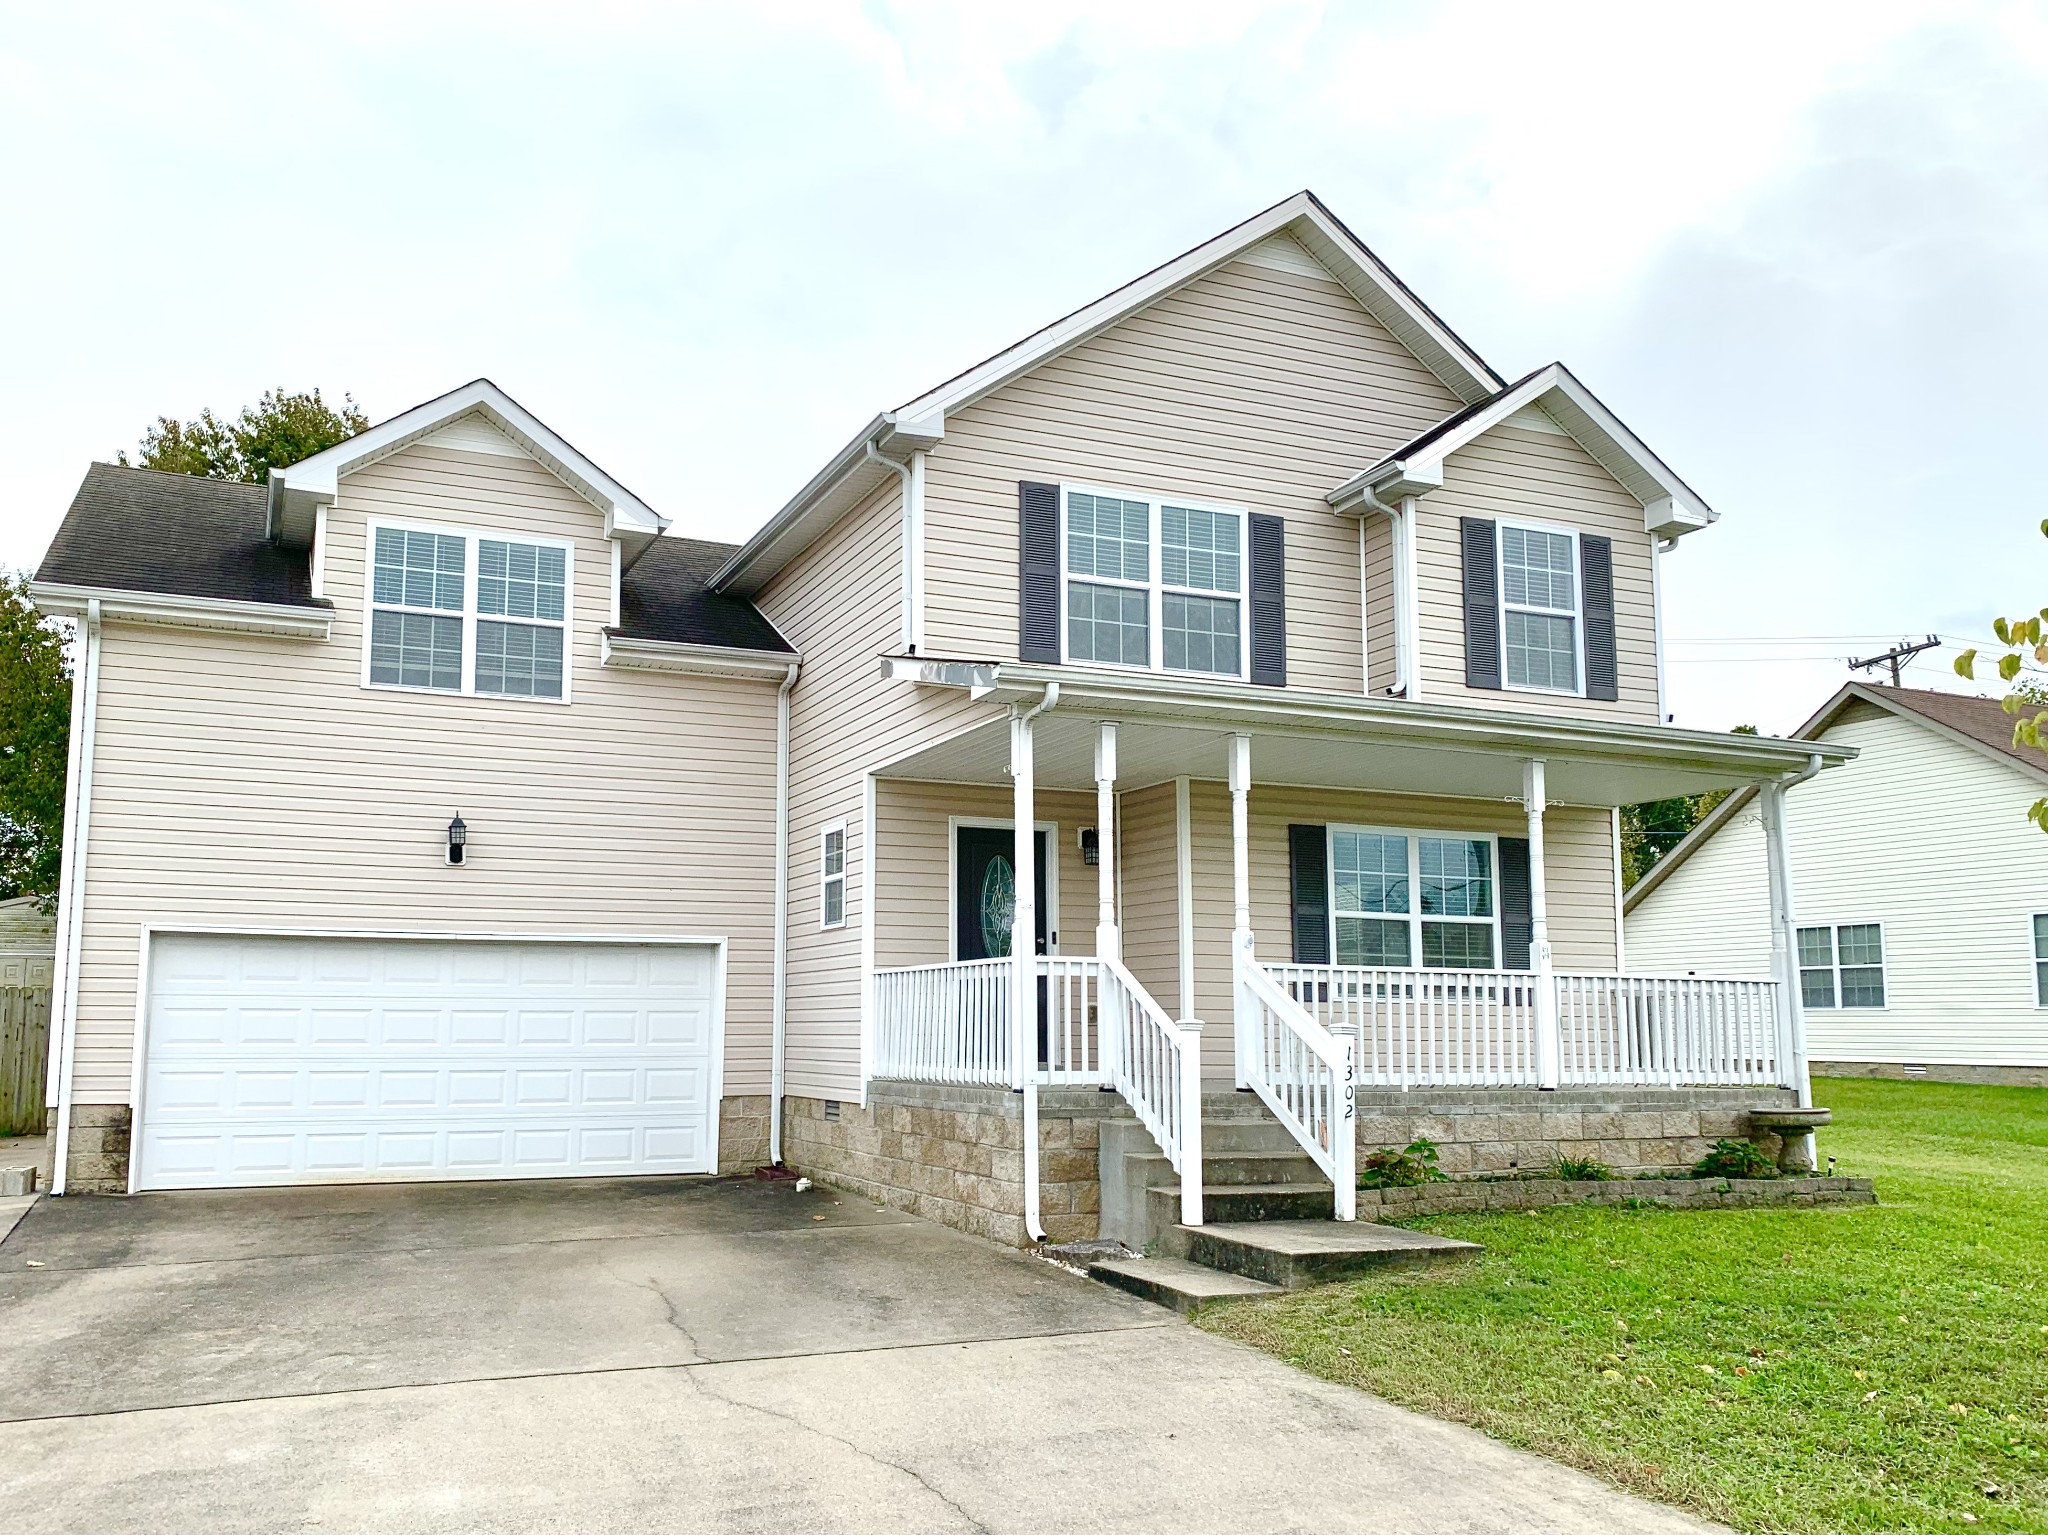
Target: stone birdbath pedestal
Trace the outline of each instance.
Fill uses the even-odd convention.
[[[1832,1122],[1831,1111],[1824,1107],[1792,1109],[1756,1110],[1748,1116],[1752,1138],[1766,1131],[1779,1137],[1777,1164],[1780,1172],[1790,1176],[1810,1175],[1817,1171],[1814,1131]]]

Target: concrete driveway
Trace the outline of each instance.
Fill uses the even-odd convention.
[[[1308,1376],[1052,1266],[828,1191],[740,1180],[641,1180],[346,1188],[41,1201],[0,1246],[0,1502],[12,1527],[42,1531],[969,1531],[1694,1531],[1706,1528],[1547,1462]]]

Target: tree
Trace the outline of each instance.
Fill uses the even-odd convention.
[[[1622,885],[1629,889],[1733,791],[1719,788],[1688,796],[1683,796],[1621,807]],[[1741,724],[1730,733],[1753,735],[1760,734],[1755,726]]]
[[[2000,679],[2013,686],[2001,703],[2007,713],[2016,717],[2013,739],[2015,747],[2030,747],[2048,753],[2048,741],[2044,741],[2044,729],[2048,723],[2048,690],[2036,679],[2019,677],[2029,652],[2037,663],[2048,664],[2048,640],[2044,640],[2043,624],[2048,622],[2048,606],[2023,619],[1995,618],[1993,632],[2006,651],[1996,663]],[[1959,676],[1974,680],[1978,651],[1974,648],[1965,651],[1954,663]],[[2026,814],[2044,831],[2048,833],[2048,796],[2034,802]],[[2044,537],[2048,537],[2048,519],[2039,526]]]
[[[191,423],[162,416],[141,438],[138,467],[258,484],[267,482],[269,469],[294,463],[361,432],[370,424],[367,417],[347,394],[339,411],[324,402],[319,390],[289,395],[280,387],[264,393],[256,407],[245,407],[234,422],[223,420],[207,408]],[[125,451],[117,461],[129,464]]]
[[[27,574],[0,575],[0,898],[30,894],[52,899],[59,882],[70,723],[71,672],[65,632],[31,607]]]

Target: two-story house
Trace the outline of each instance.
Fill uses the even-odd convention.
[[[1681,731],[1664,724],[1657,565],[1716,514],[1562,365],[1504,382],[1316,199],[1296,195],[871,422],[741,548],[692,541],[488,382],[466,385],[248,488],[94,465],[36,578],[37,601],[82,626],[52,1097],[69,1188],[127,1191],[288,1182],[737,1170],[772,1159],[1004,1240],[1095,1234],[1111,1147],[1145,1149],[1191,1224],[1204,1218],[1202,1129],[1257,1118],[1320,1183],[1321,1212],[1349,1215],[1355,1151],[1431,1127],[1456,1172],[1523,1166],[1567,1146],[1626,1167],[1677,1165],[1752,1109],[1806,1100],[1799,1011],[1784,968],[1712,981],[1624,974],[1616,806],[1718,786],[1782,784],[1851,755],[1839,746]],[[1773,932],[1791,932],[1790,882],[1772,834]]]

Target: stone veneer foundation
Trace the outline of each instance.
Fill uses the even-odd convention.
[[[2048,1087],[2048,1065],[1909,1064],[1861,1061],[1816,1061],[1811,1065],[1814,1076],[1874,1078],[1898,1080],[1920,1080],[1964,1084]]]
[[[1597,1182],[1548,1179],[1472,1179],[1414,1187],[1359,1190],[1358,1215],[1361,1220],[1400,1220],[1447,1213],[1526,1210],[1568,1204],[1614,1205],[1645,1204],[1684,1209],[1877,1203],[1873,1180],[1865,1178],[1816,1177],[1767,1180],[1707,1179],[1621,1179]]]

